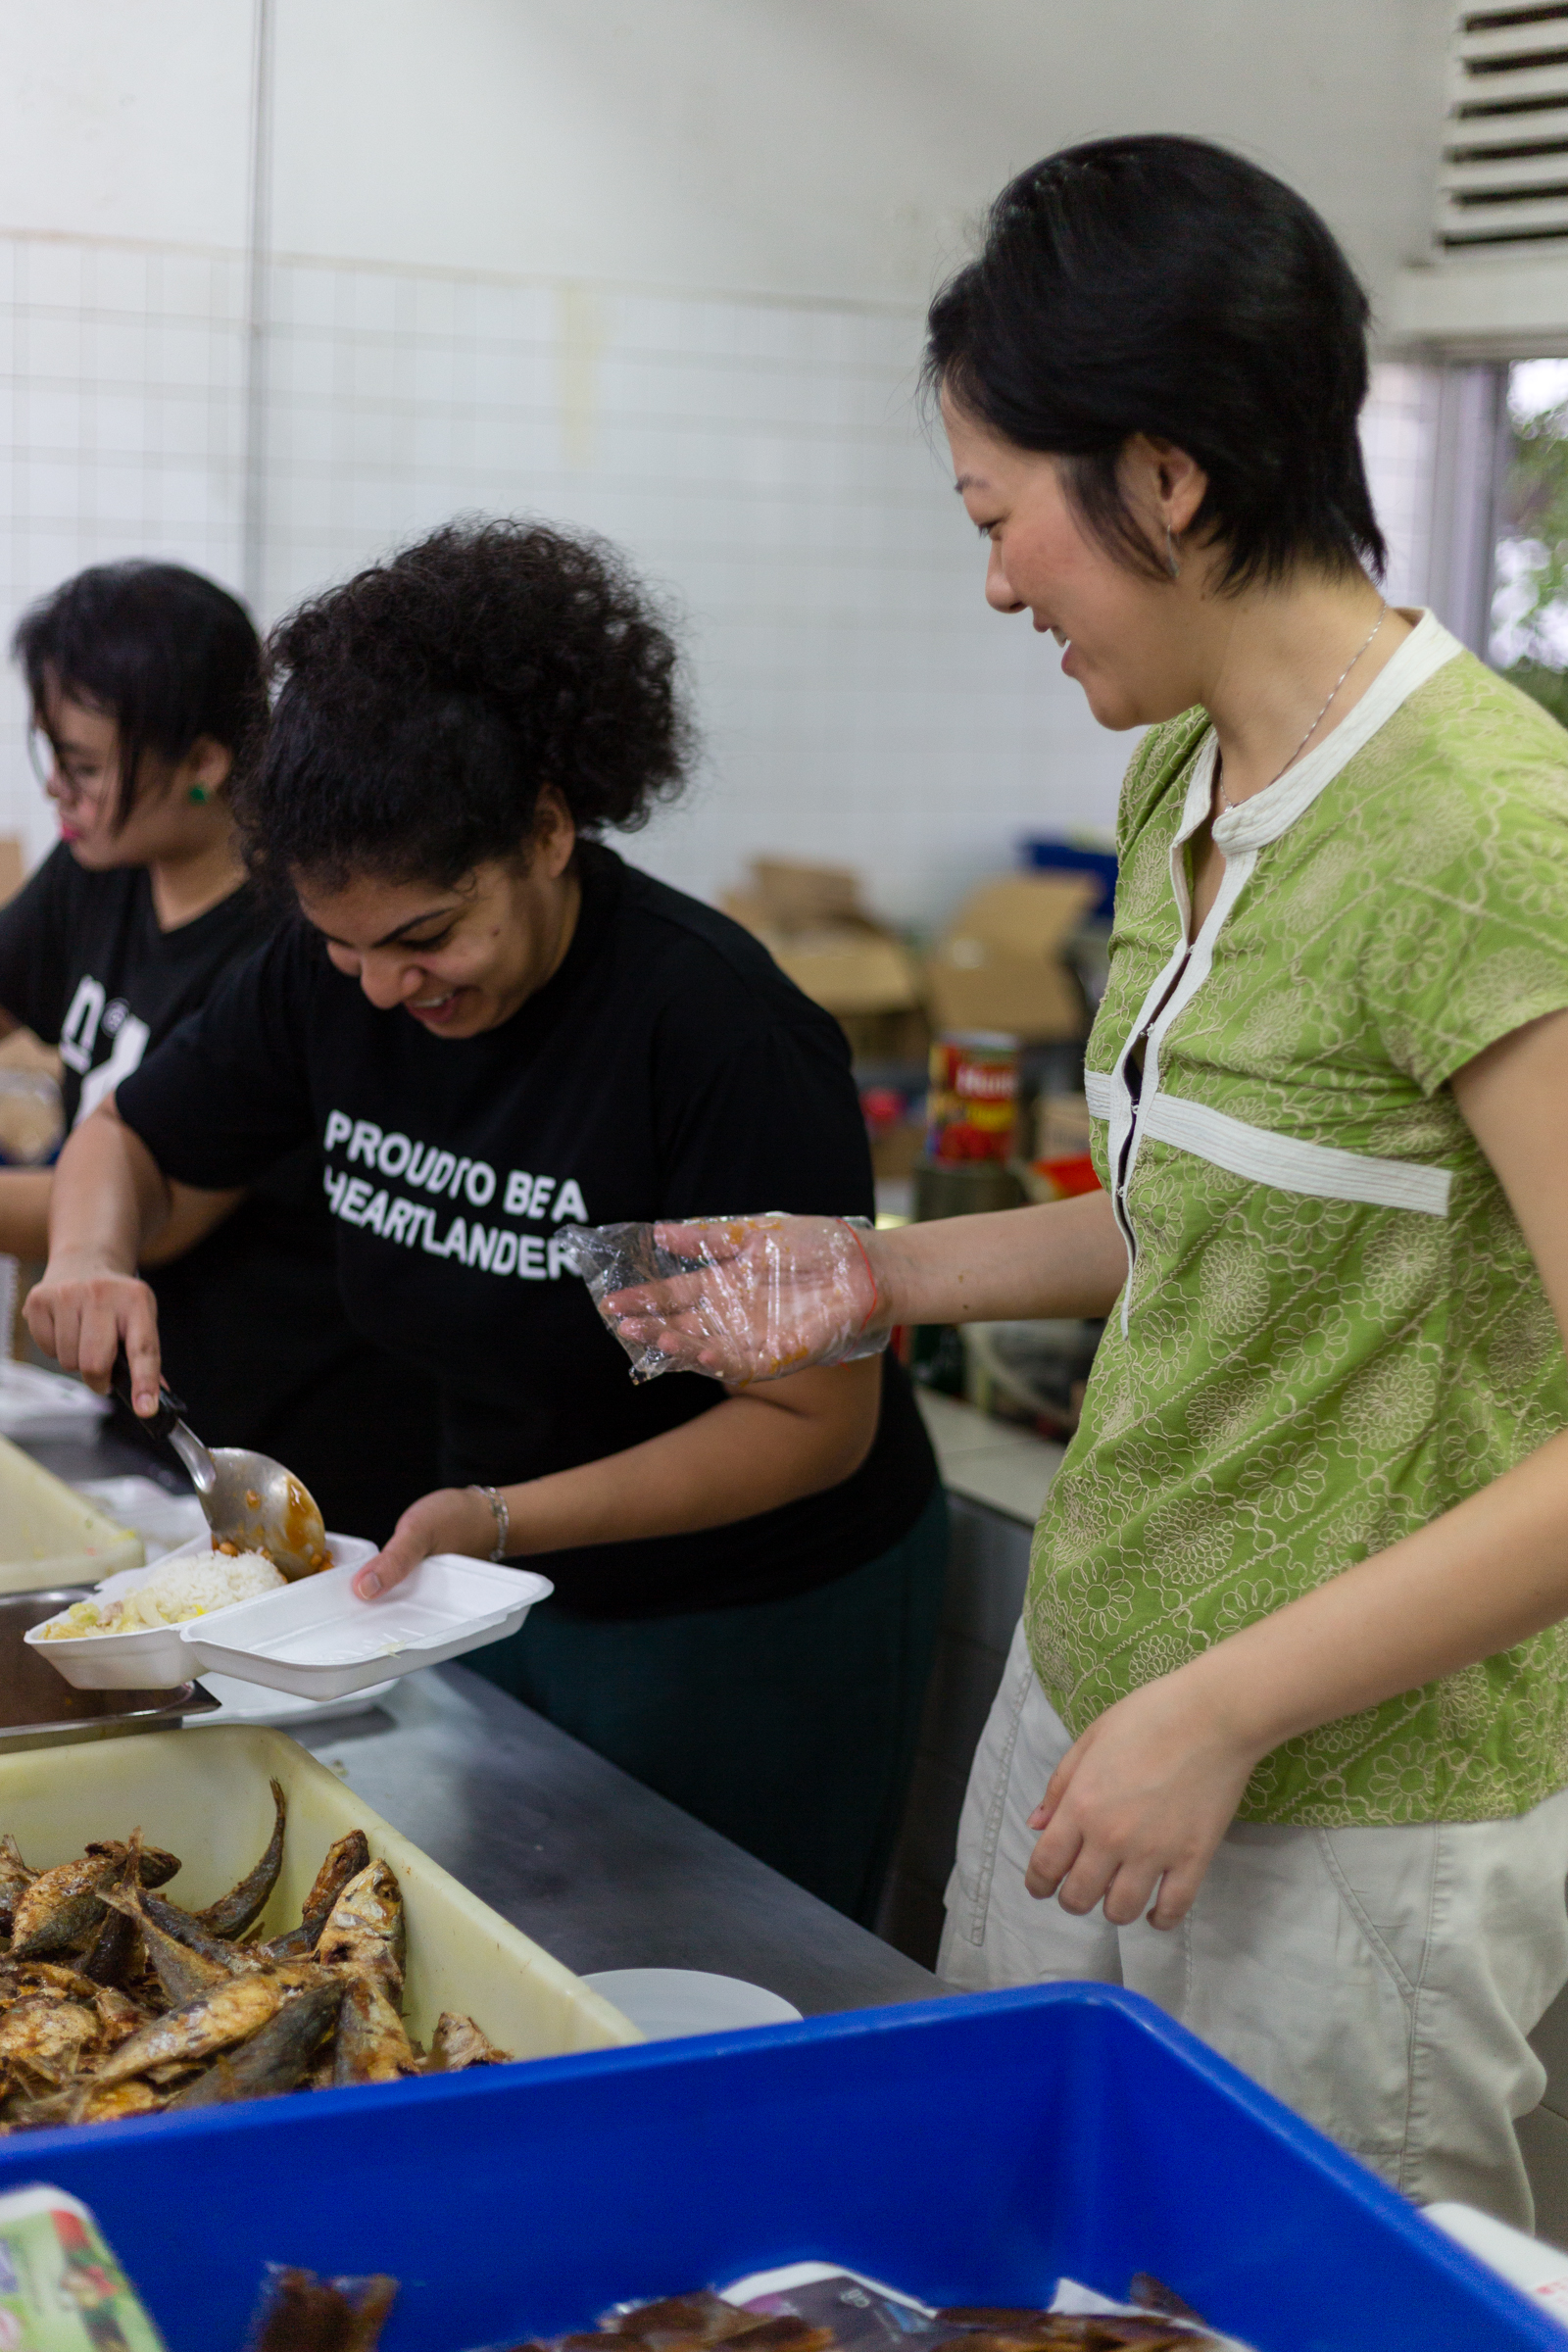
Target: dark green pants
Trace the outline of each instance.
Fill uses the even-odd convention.
[[[823,1587],[784,1600],[637,1620],[594,1620],[544,1602],[515,1637],[470,1654],[464,1662],[663,1795],[842,1911],[871,1925],[906,1795],[940,1616],[948,1543],[947,1499],[940,1489],[907,1536],[884,1554]]]

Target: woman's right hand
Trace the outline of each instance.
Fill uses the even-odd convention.
[[[873,1354],[885,1342],[894,1318],[887,1283],[877,1273],[877,1236],[828,1216],[760,1216],[660,1224],[653,1229],[658,1247],[696,1263],[693,1271],[607,1296],[601,1310],[627,1346],[653,1347],[679,1365],[739,1387]]]
[[[114,1271],[78,1269],[52,1263],[27,1296],[24,1313],[33,1340],[67,1371],[78,1372],[91,1389],[106,1394],[119,1348],[123,1345],[130,1368],[134,1410],[145,1417],[157,1411],[161,1371],[156,1300],[150,1287],[136,1276]]]

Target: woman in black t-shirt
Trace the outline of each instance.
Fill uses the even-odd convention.
[[[945,1514],[930,1450],[903,1372],[883,1357],[730,1394],[692,1376],[639,1386],[562,1251],[563,1227],[718,1211],[760,1193],[789,1208],[854,1215],[873,1204],[868,1155],[844,1035],[735,923],[624,864],[590,836],[638,823],[681,779],[688,753],[670,639],[611,552],[535,526],[452,527],[303,609],[276,637],[280,691],[267,745],[236,795],[255,859],[295,897],[300,912],[74,1136],[62,1162],[55,1261],[28,1308],[39,1341],[100,1381],[123,1333],[144,1410],[156,1396],[157,1324],[123,1238],[221,1196],[311,1137],[323,1151],[344,1296],[357,1326],[440,1383],[446,1486],[416,1502],[358,1587],[368,1599],[435,1549],[526,1558],[557,1586],[516,1640],[472,1661],[564,1726],[847,1911],[870,1917],[907,1781],[944,1573]]]
[[[34,755],[60,825],[60,845],[0,914],[0,1033],[23,1024],[59,1050],[68,1129],[89,1113],[179,1022],[202,1005],[222,974],[263,945],[271,925],[238,857],[227,788],[234,749],[263,697],[262,650],[246,610],[218,584],[176,565],[131,562],[92,567],[64,584],[24,615],[14,642],[30,692]],[[213,1443],[257,1446],[293,1466],[319,1499],[329,1526],[382,1535],[435,1474],[427,1406],[386,1356],[352,1330],[340,1301],[318,1152],[308,1143],[198,1218],[176,1214],[142,1254],[157,1303],[168,1378],[187,1404],[192,1425]],[[0,1250],[26,1259],[46,1255],[50,1171],[0,1169]],[[400,1441],[386,1447],[387,1415]]]

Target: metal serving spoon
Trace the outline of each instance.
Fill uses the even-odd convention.
[[[299,1581],[331,1565],[321,1514],[314,1499],[296,1476],[270,1457],[245,1448],[208,1448],[184,1423],[184,1403],[161,1384],[157,1413],[136,1419],[141,1427],[156,1436],[165,1437],[187,1469],[216,1544],[227,1541],[241,1550],[264,1549],[286,1581]],[[112,1390],[129,1406],[132,1395],[128,1361],[122,1348],[111,1376]]]

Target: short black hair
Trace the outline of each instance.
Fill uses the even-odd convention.
[[[279,688],[267,735],[243,766],[234,801],[253,867],[278,883],[303,875],[337,889],[355,872],[455,884],[483,860],[526,856],[541,789],[556,786],[582,834],[637,827],[684,782],[694,743],[678,691],[678,648],[654,600],[618,553],[598,539],[519,519],[460,519],[302,606],[272,633],[269,660]]]
[[[234,753],[252,730],[264,695],[262,647],[253,621],[240,600],[206,576],[172,564],[131,560],[90,566],[31,605],[13,632],[12,652],[23,668],[35,718],[44,711],[50,692],[59,690],[114,718],[119,733],[120,774],[115,822],[122,826],[140,790],[143,756],[150,752],[176,763],[205,736]]]
[[[1137,433],[1173,442],[1204,468],[1208,489],[1191,527],[1225,551],[1220,584],[1230,589],[1279,578],[1302,561],[1333,573],[1387,562],[1364,472],[1356,421],[1367,388],[1367,298],[1326,223],[1300,196],[1260,167],[1208,142],[1166,134],[1107,138],[1059,151],[1016,176],[990,208],[980,254],[950,280],[930,306],[923,383],[1010,444],[1062,457],[1067,488],[1088,529],[1128,566],[1158,576],[1165,565],[1123,499],[1117,460]]]

